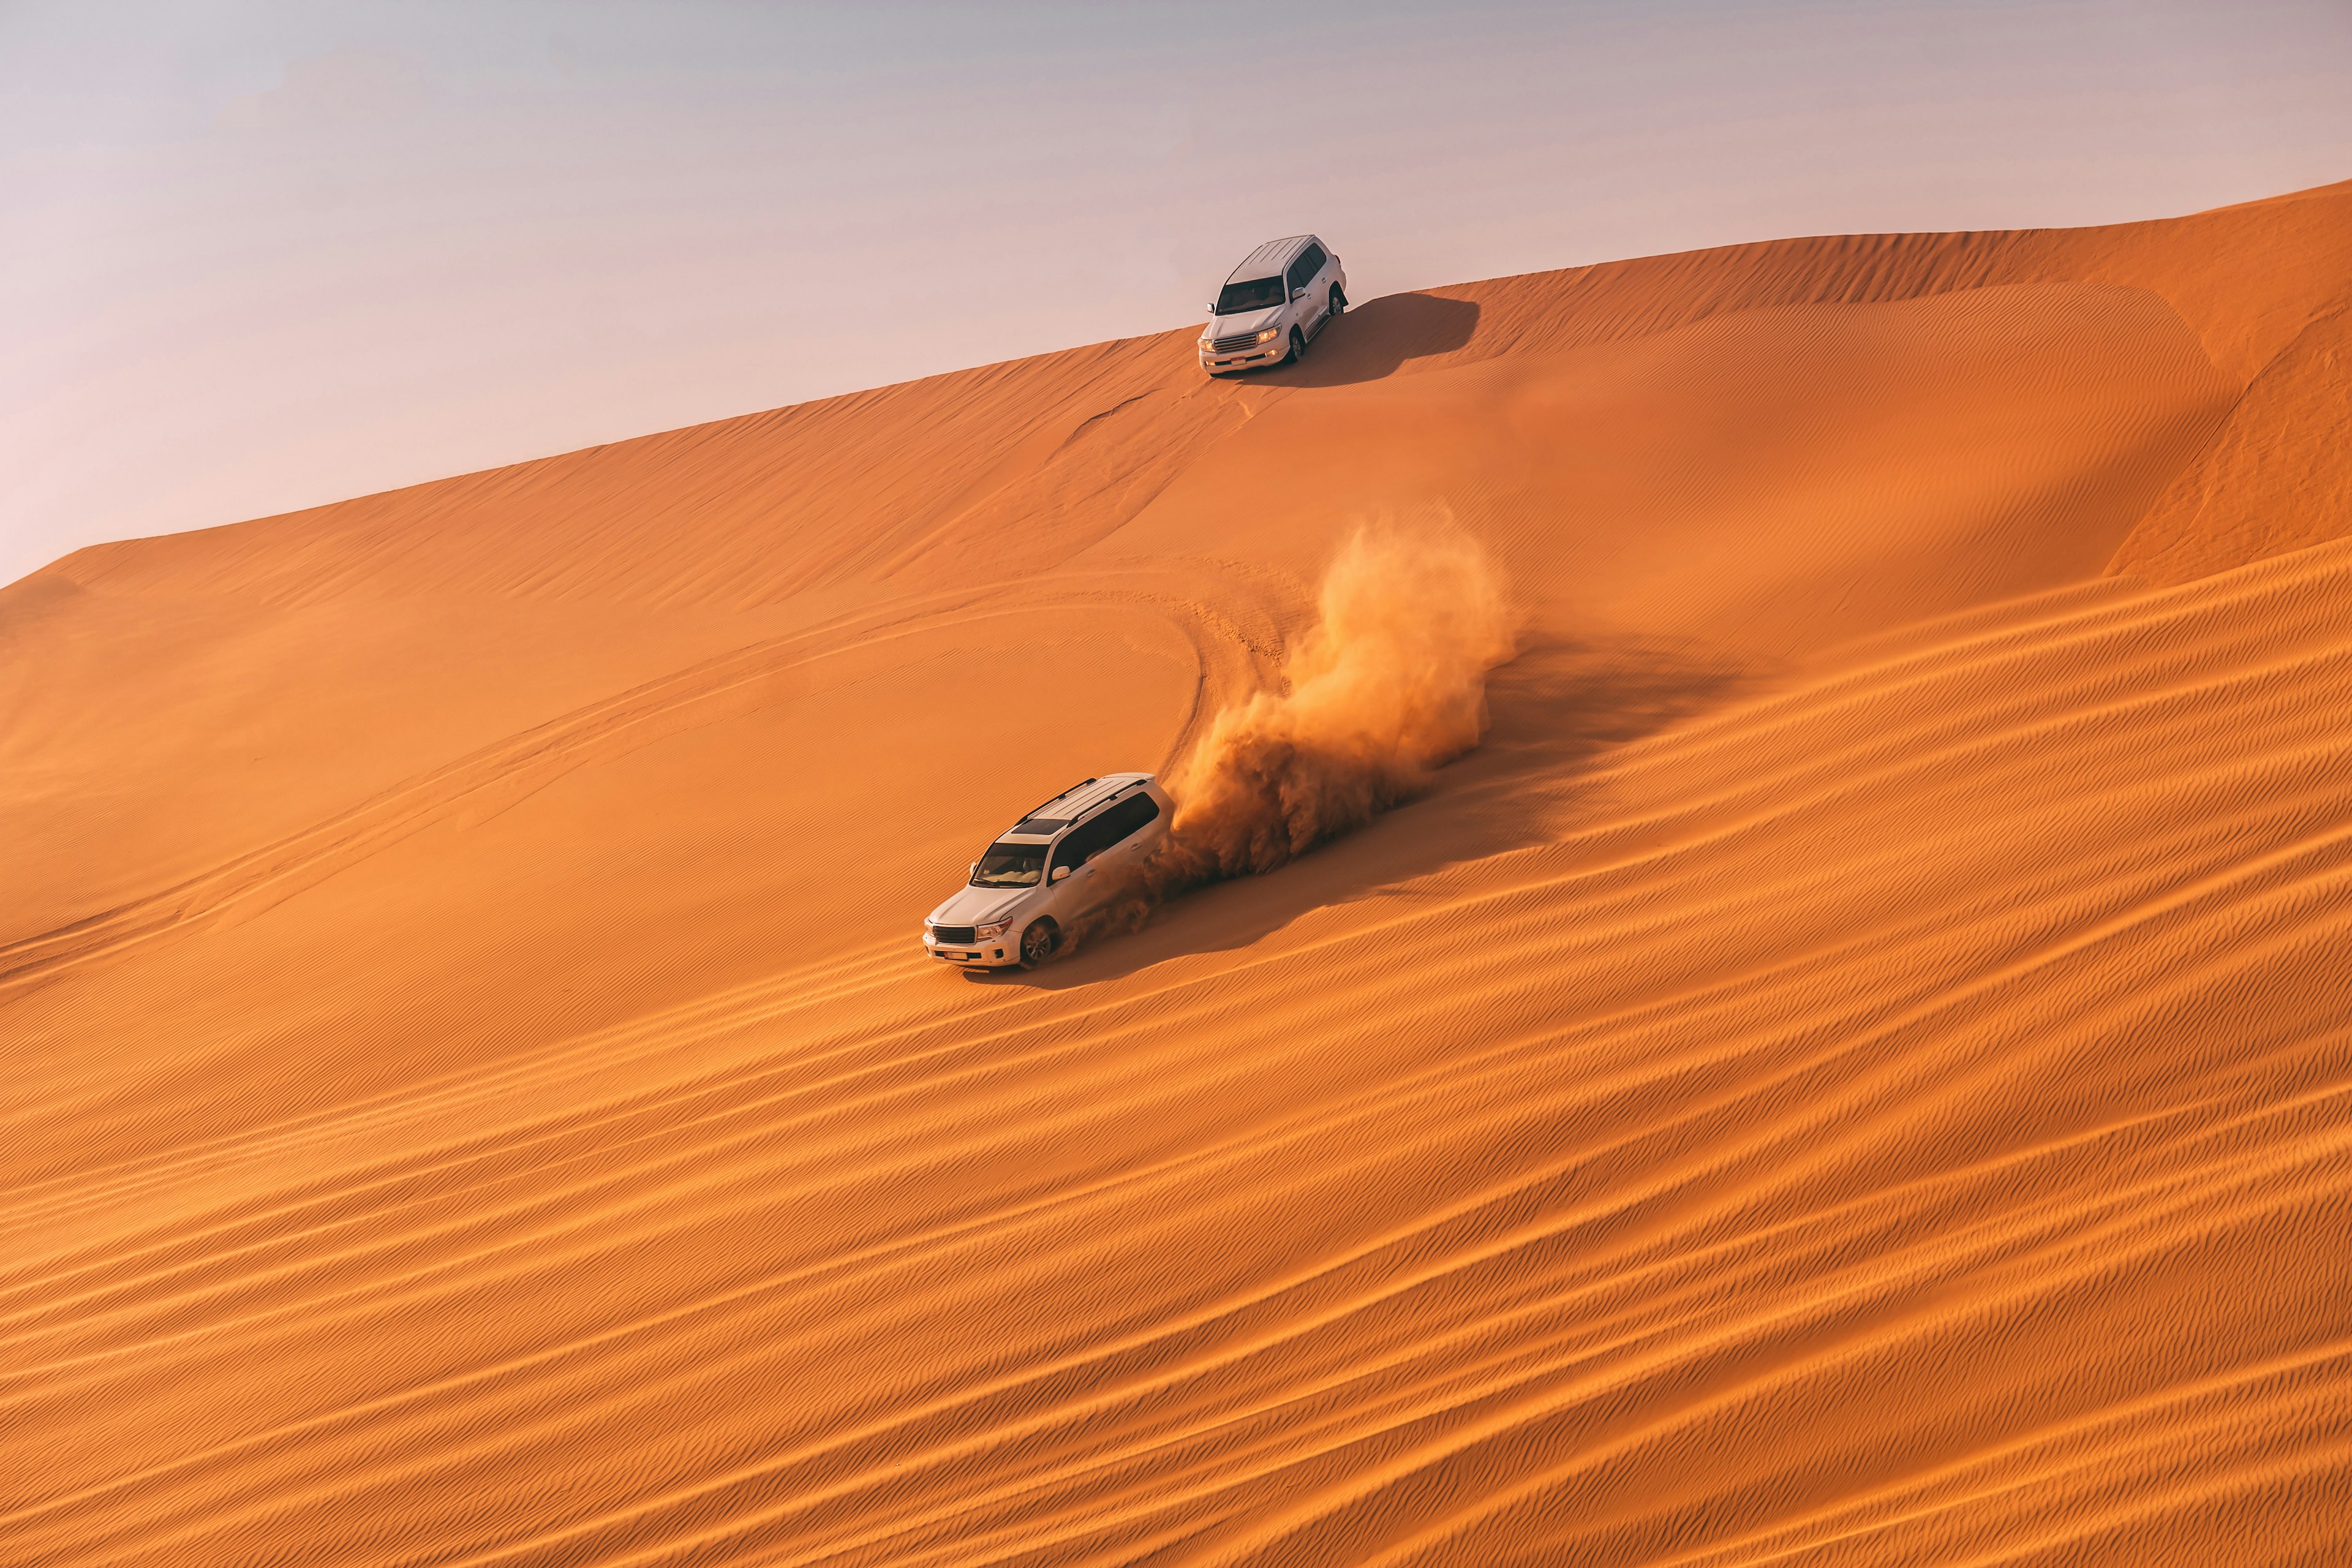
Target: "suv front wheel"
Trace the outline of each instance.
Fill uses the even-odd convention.
[[[1060,944],[1058,927],[1050,917],[1042,917],[1024,929],[1019,946],[1020,961],[1023,968],[1033,970],[1051,958]]]
[[[1294,325],[1289,331],[1289,353],[1282,363],[1286,364],[1294,364],[1303,360],[1307,353],[1307,343],[1301,329]]]

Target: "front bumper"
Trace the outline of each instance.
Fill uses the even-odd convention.
[[[926,926],[922,937],[923,948],[928,956],[949,966],[964,969],[1005,967],[1018,964],[1019,929],[1009,930],[1001,935],[982,942],[941,943]]]
[[[1224,353],[1217,353],[1205,343],[1198,344],[1200,363],[1203,370],[1213,374],[1276,363],[1288,353],[1287,334],[1279,334],[1266,343]]]

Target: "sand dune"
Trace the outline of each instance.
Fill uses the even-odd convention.
[[[2334,1563],[2352,1552],[2352,184],[2188,218],[2093,231],[1801,239],[1499,280],[1365,304],[1293,371],[1205,384],[1181,331],[942,376],[233,527],[87,549],[0,591],[0,1563],[68,1565],[501,1563]],[[915,923],[993,830],[1078,776],[1178,763],[1301,644],[1325,563],[1359,526],[1478,539],[1513,584],[1518,654],[1488,678],[1489,732],[1420,797],[1271,875],[1218,883],[1036,973],[975,982],[926,967]]]

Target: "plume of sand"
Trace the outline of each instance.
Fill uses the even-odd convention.
[[[1354,829],[1426,788],[1433,771],[1477,745],[1486,727],[1486,676],[1514,655],[1516,622],[1502,574],[1478,542],[1452,531],[1430,536],[1368,528],[1351,535],[1330,563],[1320,585],[1318,623],[1285,658],[1283,691],[1260,690],[1218,714],[1204,737],[1166,781],[1177,805],[1170,832],[1092,927],[1132,928],[1168,898],[1210,880],[1273,870],[1325,840]]]

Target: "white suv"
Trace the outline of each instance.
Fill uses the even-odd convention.
[[[1129,773],[1089,779],[1031,810],[971,865],[969,885],[933,910],[925,921],[924,948],[934,959],[965,968],[1034,967],[1056,952],[1075,921],[1105,901],[1119,885],[1112,868],[1139,858],[1165,835],[1173,804],[1151,774]]]
[[[1339,258],[1316,236],[1305,235],[1268,242],[1252,252],[1230,275],[1210,310],[1212,318],[1198,342],[1202,367],[1213,376],[1254,366],[1292,363],[1303,357],[1314,338],[1346,308],[1345,275]]]

